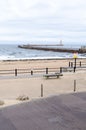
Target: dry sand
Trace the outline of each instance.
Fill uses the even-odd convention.
[[[17,97],[24,94],[25,95],[29,97],[30,99],[31,100],[42,97],[41,96],[41,84],[43,84],[43,96],[45,97],[49,96],[62,94],[65,93],[70,93],[74,92],[74,80],[76,80],[76,92],[86,91],[86,71],[85,71],[81,70],[83,71],[71,72],[63,73],[63,76],[58,79],[57,78],[51,79],[47,79],[47,80],[43,77],[42,76],[40,77],[25,78],[7,79],[0,79],[0,99],[5,101],[5,105],[2,106],[6,106],[11,105],[18,103],[21,103],[21,101],[16,100]],[[13,69],[17,68],[21,69],[29,68],[27,69],[40,68],[53,67],[58,68],[64,66],[64,67],[68,66],[69,61],[72,61],[70,60],[34,60],[36,61],[31,60],[29,61],[1,61],[0,64],[0,70],[6,69],[5,70],[9,69]]]

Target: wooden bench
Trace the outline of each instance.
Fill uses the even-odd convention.
[[[46,78],[47,78],[47,79],[51,77],[51,78],[54,77],[59,78],[59,77],[64,75],[60,73],[59,73],[56,73],[52,74],[46,74],[42,76]]]

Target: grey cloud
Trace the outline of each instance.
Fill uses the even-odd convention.
[[[72,6],[70,1],[70,3],[67,3],[67,0],[66,1],[66,2],[59,6],[57,6],[57,4],[59,5],[59,0],[56,3],[56,4],[57,10],[54,10],[54,8],[50,3],[49,1],[42,1],[44,2],[36,1],[38,2],[34,4],[25,12],[22,14],[22,13],[25,10],[20,8],[21,9],[19,13],[21,13],[21,14],[19,17],[14,17],[14,13],[12,19],[9,12],[10,10],[8,5],[7,7],[5,3],[4,12],[2,12],[4,18],[6,15],[7,14],[9,14],[10,19],[7,18],[7,19],[2,22],[0,22],[0,28],[8,30],[8,33],[7,31],[1,32],[0,33],[1,36],[10,36],[8,37],[14,36],[14,39],[16,36],[23,37],[25,40],[26,36],[29,40],[30,36],[32,38],[40,38],[44,39],[49,38],[53,38],[74,39],[79,39],[80,37],[83,39],[85,39],[86,25],[85,10],[86,12],[85,8],[83,10],[82,6],[83,8],[82,3],[80,8],[80,3],[78,6],[78,3],[74,5],[74,1],[71,2],[73,2]],[[6,14],[5,13],[6,11],[9,11]],[[3,2],[2,6],[2,8],[4,4]],[[21,6],[20,4],[20,7],[23,7],[23,5]],[[25,13],[27,14],[24,16]],[[63,0],[61,0],[62,3]],[[28,15],[29,13],[30,15],[30,16]],[[27,4],[29,4],[28,2]],[[85,7],[85,3],[84,6]]]
[[[46,12],[48,8],[49,10],[49,6],[50,7],[48,3],[47,4],[43,2],[39,2],[32,7],[30,8],[32,9],[36,9],[42,11],[40,10],[45,11],[46,8]]]

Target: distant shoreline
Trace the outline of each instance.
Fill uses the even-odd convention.
[[[43,61],[50,60],[73,60],[75,58],[41,58],[43,59],[39,58],[41,59],[19,59],[7,60],[0,60],[0,61],[4,62],[13,61],[11,62],[16,61],[38,61],[43,60],[41,61],[45,60]],[[77,58],[77,60],[84,59],[86,59],[86,58]]]

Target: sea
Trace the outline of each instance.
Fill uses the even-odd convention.
[[[19,48],[19,47],[17,46],[22,44],[9,43],[11,44],[0,44],[0,60],[23,60],[32,59],[30,60],[35,59],[62,59],[69,58],[73,58],[73,54],[72,53],[60,52],[45,51],[39,50],[32,50]],[[67,48],[76,48],[74,49],[79,48],[81,47],[81,44],[70,44],[72,45],[68,44],[64,44],[64,46],[60,46],[62,49],[62,47]],[[86,53],[82,54],[77,54],[77,57],[80,58],[86,58]],[[56,47],[55,45],[54,47]]]

